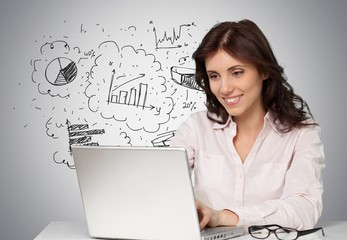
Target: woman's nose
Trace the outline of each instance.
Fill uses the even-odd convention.
[[[231,80],[227,78],[223,78],[221,79],[220,90],[222,94],[227,94],[233,91],[234,89],[234,88],[233,84]]]

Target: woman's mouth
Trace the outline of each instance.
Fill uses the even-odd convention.
[[[234,105],[240,102],[242,95],[237,96],[228,98],[224,98],[225,101],[227,105],[232,106],[230,105]]]

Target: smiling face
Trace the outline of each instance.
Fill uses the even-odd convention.
[[[234,58],[223,50],[218,50],[218,51],[205,59],[205,64],[211,90],[218,100],[230,115],[234,117],[234,120],[238,118],[249,117],[253,114],[265,114],[265,110],[262,101],[262,86],[263,82],[266,78],[264,74],[260,74],[254,65],[242,62]]]

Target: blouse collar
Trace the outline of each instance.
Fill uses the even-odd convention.
[[[270,126],[277,134],[282,135],[282,133],[278,131],[277,127],[274,120],[274,116],[273,112],[269,110],[265,115],[264,118],[264,127],[266,126]],[[227,123],[222,124],[217,122],[214,123],[213,128],[216,130],[220,130],[229,127],[236,129],[236,124],[233,120],[230,114],[226,122]],[[221,120],[221,118],[216,116],[215,114],[210,114],[210,118],[211,117],[216,120]]]

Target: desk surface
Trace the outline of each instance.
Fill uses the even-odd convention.
[[[34,240],[70,240],[72,239],[77,240],[83,240],[94,239],[89,237],[87,227],[84,222],[68,222],[54,221],[49,224]],[[345,239],[347,234],[347,221],[337,221],[335,222],[329,222],[321,224],[324,229],[326,237],[322,237],[320,233],[315,233],[298,238],[304,240],[312,239],[311,240],[319,239],[334,240],[338,240]],[[255,239],[249,236],[250,235],[246,235],[234,239],[237,240],[253,240]],[[268,240],[276,238],[268,238]]]

